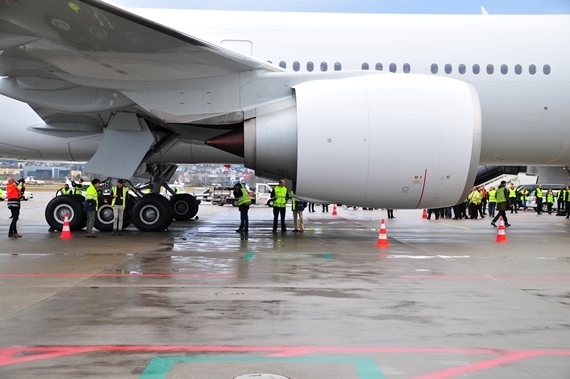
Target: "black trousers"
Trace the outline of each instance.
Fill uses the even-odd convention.
[[[494,219],[492,221],[494,224],[502,216],[505,223],[505,225],[508,224],[507,216],[506,215],[506,211],[504,210],[499,210],[496,215]]]
[[[17,227],[16,225],[19,218],[20,211],[20,207],[10,207],[11,214],[12,216],[12,220],[9,229],[9,234],[17,234]]]
[[[278,218],[280,215],[281,223],[281,227],[282,231],[286,231],[285,219],[286,207],[273,207],[273,213],[274,217],[273,224],[273,231],[276,231],[277,229]]]
[[[243,204],[239,206],[240,216],[240,225],[239,229],[245,231],[249,230],[248,229],[249,221],[248,216],[249,204]]]

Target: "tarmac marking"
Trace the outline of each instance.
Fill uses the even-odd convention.
[[[446,279],[467,280],[474,279],[481,280],[479,279],[494,280],[511,280],[534,281],[570,281],[570,277],[526,277],[504,276],[460,276],[438,275],[402,275],[398,277],[401,279]]]
[[[247,357],[241,356],[237,357],[227,356],[210,356],[206,357],[154,357],[139,378],[142,379],[165,379],[175,363],[207,362],[222,363],[250,362],[275,363],[352,363],[355,367],[360,379],[385,379],[385,377],[373,358],[360,358],[338,357],[333,358],[321,357],[278,358],[254,357]]]
[[[329,253],[312,253],[290,252],[268,253],[260,253],[248,252],[244,254],[243,260],[247,261],[251,261],[258,258],[264,259],[277,260],[300,260],[323,259],[329,261],[334,260],[334,257]]]
[[[190,273],[186,274],[180,273],[158,273],[154,274],[130,273],[106,273],[92,274],[84,273],[86,274],[76,273],[6,273],[0,273],[0,277],[236,277],[237,274],[207,273],[196,273],[194,274]]]

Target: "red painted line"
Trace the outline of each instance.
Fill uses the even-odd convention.
[[[84,273],[86,274],[76,273],[28,273],[6,274],[0,273],[0,277],[236,277],[238,274],[204,273],[198,273],[178,274],[174,273],[172,274],[164,273],[150,274],[128,273],[118,273],[114,274],[108,273],[92,274]]]
[[[477,362],[462,366],[451,368],[414,377],[413,379],[445,379],[452,378],[457,376],[489,369],[500,366],[535,357],[543,355],[539,352],[520,352],[518,353],[511,354],[504,356],[495,358]]]
[[[456,276],[434,275],[402,275],[398,278],[405,279],[475,279],[498,280],[507,280],[548,281],[570,281],[570,277],[526,277],[504,276]]]
[[[422,200],[424,193],[427,180],[427,169],[425,169],[424,173],[424,177],[422,189],[421,193],[420,198],[417,205],[416,206],[417,209]]]
[[[293,357],[311,354],[334,353],[372,354],[385,353],[408,353],[487,355],[499,355],[499,357],[465,366],[445,370],[427,375],[441,375],[430,377],[417,377],[423,379],[442,379],[450,377],[451,370],[469,370],[476,371],[508,363],[512,361],[520,360],[538,356],[570,356],[570,350],[513,350],[477,349],[445,348],[404,348],[382,347],[367,347],[301,346],[297,347],[291,346],[165,346],[139,345],[132,346],[114,345],[105,345],[95,346],[54,346],[6,347],[0,348],[0,366],[4,366],[35,361],[93,352],[138,353],[148,352],[157,353],[209,353],[213,352],[226,353],[246,352],[267,353],[267,357]]]

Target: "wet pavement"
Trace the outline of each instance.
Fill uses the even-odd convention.
[[[395,220],[386,220],[389,247],[378,247],[380,220],[387,212],[338,209],[338,217],[324,212],[306,213],[306,232],[293,234],[290,211],[288,233],[271,233],[272,210],[257,205],[250,210],[250,234],[244,235],[235,232],[240,220],[237,208],[203,205],[198,220],[174,223],[166,233],[142,233],[130,228],[119,238],[102,232],[97,239],[87,239],[75,231],[73,240],[61,240],[56,233],[47,233],[41,195],[24,205],[19,230],[23,239],[4,239],[0,246],[0,378],[279,378],[365,378],[570,378],[570,223],[566,218],[530,213],[510,215],[506,243],[496,243],[497,229],[489,225],[490,220],[422,220],[420,211],[395,211]],[[6,231],[9,223],[7,209],[0,209],[0,228]]]

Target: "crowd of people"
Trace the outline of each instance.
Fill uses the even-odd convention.
[[[496,188],[492,186],[487,190],[484,186],[474,186],[467,197],[464,201],[452,207],[438,208],[428,209],[428,215],[427,219],[431,219],[433,214],[435,219],[444,218],[450,218],[455,220],[464,219],[472,219],[485,218],[487,215],[493,218],[490,225],[495,226],[498,219],[502,216],[506,227],[511,226],[508,222],[507,211],[511,213],[528,212],[528,206],[530,191],[525,187],[518,189],[512,182],[508,187],[506,181],[501,181],[501,184]],[[566,215],[567,220],[570,216],[570,185],[565,189],[561,189],[556,193],[550,188],[544,189],[541,183],[536,189],[535,197],[537,214],[543,214],[543,202],[546,202],[547,214],[552,214],[553,207],[556,202],[559,215]]]

